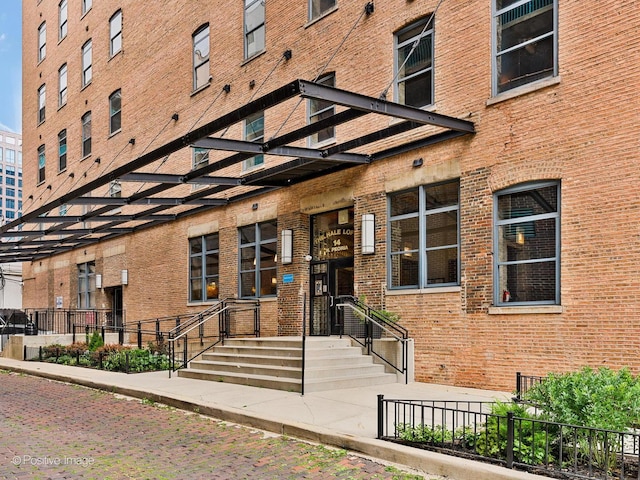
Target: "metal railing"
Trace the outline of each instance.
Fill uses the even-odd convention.
[[[352,296],[337,297],[336,306],[339,316],[339,322],[341,335],[347,335],[363,347],[368,355],[373,355],[394,370],[404,375],[406,384],[408,381],[408,330],[390,319],[381,311],[372,308]],[[377,342],[374,340],[386,340],[398,342],[401,349],[399,359],[395,348],[388,348],[387,342]]]
[[[119,326],[119,319],[116,319],[111,309],[50,309],[48,308],[38,309],[29,308],[24,310],[28,321],[34,325],[38,333],[67,334],[72,333],[73,325],[90,325],[114,327]],[[124,311],[121,316],[124,320]]]
[[[517,469],[559,478],[620,479],[640,478],[640,434],[635,431],[616,431],[550,422],[538,418],[536,410],[517,404],[501,404],[490,402],[385,399],[383,395],[378,395],[378,438],[417,447],[502,465],[508,468]],[[506,408],[494,409],[494,405],[514,405],[513,412]]]
[[[522,375],[521,372],[516,372],[516,382],[515,401],[522,401],[528,390],[538,384],[542,383],[545,377],[539,376],[534,376]]]
[[[225,299],[173,328],[168,333],[168,347],[171,366],[169,374],[181,368],[186,368],[190,362],[218,344],[223,344],[226,338],[254,336],[260,337],[260,301],[252,301]]]

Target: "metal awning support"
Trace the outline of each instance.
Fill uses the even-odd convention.
[[[270,192],[274,190],[355,166],[361,165],[476,132],[472,122],[303,80],[295,80],[127,162],[100,176],[27,212],[23,216],[0,227],[0,261],[30,261],[68,251],[80,246],[104,241]],[[345,107],[333,115],[281,134],[262,143],[214,136],[251,115],[280,105],[295,97],[318,100]],[[322,148],[303,147],[295,144],[325,129],[348,123],[368,115],[381,115],[402,120],[376,131],[363,132],[338,144]],[[232,153],[226,157],[194,170],[165,173],[143,172],[145,167],[182,149],[194,147]],[[256,155],[278,157],[284,160],[271,167],[266,167],[239,177],[211,175],[216,172],[238,164]],[[130,197],[84,196],[114,181],[138,183],[141,188]],[[381,150],[371,151],[375,143],[390,139],[425,126],[437,127],[420,131],[408,141],[400,140]],[[56,214],[62,205],[82,205],[92,209],[85,214],[69,216]],[[23,226],[45,225],[52,228],[24,231]],[[184,184],[202,185],[196,190],[185,192]],[[178,195],[168,190],[182,188]],[[142,190],[145,183],[152,184]]]

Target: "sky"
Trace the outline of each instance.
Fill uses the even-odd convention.
[[[0,0],[0,129],[12,131],[18,133],[22,133],[22,73],[21,60],[22,38],[22,20],[21,16],[22,0]]]

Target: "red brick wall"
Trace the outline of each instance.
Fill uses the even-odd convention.
[[[298,185],[123,238],[86,248],[100,266],[104,250],[124,243],[124,265],[130,276],[123,296],[128,318],[146,318],[201,308],[188,305],[188,227],[218,221],[221,249],[221,298],[237,295],[237,219],[251,214],[253,202],[260,204],[257,213],[276,208],[279,229],[294,229],[294,262],[278,266],[279,294],[277,301],[262,303],[263,334],[300,334],[303,293],[308,291],[309,215],[300,208],[300,199],[339,188],[352,188],[355,214],[355,291],[373,305],[398,312],[416,343],[416,378],[421,381],[512,390],[516,371],[537,375],[589,365],[629,366],[639,374],[640,266],[638,155],[640,63],[631,61],[637,53],[640,12],[632,1],[603,0],[586,8],[579,2],[559,2],[559,75],[557,83],[499,103],[491,98],[491,2],[443,2],[435,19],[435,111],[475,122],[477,133]],[[118,7],[99,1],[82,20],[76,2],[69,2],[69,37],[57,43],[57,2],[24,2],[24,211],[30,210],[178,136],[296,78],[312,79],[321,71],[362,12],[365,3],[341,1],[335,13],[307,26],[306,2],[267,1],[267,52],[245,63],[242,57],[242,3],[170,0],[160,9],[152,9],[144,2],[123,2],[123,52],[108,60],[108,20]],[[539,180],[561,181],[561,313],[504,314],[491,309],[493,300],[493,193],[516,184]],[[386,294],[386,194],[404,184],[416,185],[460,177],[461,284],[459,289]],[[336,72],[336,86],[377,98],[393,77],[393,32],[432,10],[436,2],[377,1],[373,15],[362,18],[326,70]],[[57,294],[73,300],[80,249],[34,265],[25,265],[24,306],[52,306]],[[206,21],[211,24],[211,86],[191,95],[191,34]],[[360,255],[361,214],[376,214],[376,254]],[[122,89],[122,132],[108,137],[108,97],[117,87]],[[365,118],[336,128],[340,140],[387,126],[389,120]],[[190,169],[191,153],[186,149],[150,166],[146,171],[181,172]],[[80,90],[80,47],[89,38],[93,38],[93,83]],[[93,155],[80,160],[80,117],[89,109],[93,114]],[[266,138],[276,133],[295,106],[297,99],[266,113]],[[66,61],[68,65],[68,104],[57,110],[57,70]],[[68,170],[57,175],[57,133],[67,128]],[[43,18],[47,20],[47,58],[36,65],[36,31]],[[47,179],[36,187],[37,147],[43,143],[47,149]],[[47,120],[36,126],[37,88],[47,83]],[[283,128],[285,132],[306,122],[306,102],[301,103]],[[227,138],[242,138],[240,125],[226,132]],[[54,271],[53,262],[68,261],[70,267]],[[293,273],[294,283],[282,284],[282,274]],[[287,63],[280,58],[287,48],[294,54]],[[139,186],[123,184],[124,197]],[[417,157],[425,161],[422,168],[411,167]],[[219,172],[237,176],[238,166]],[[221,93],[225,83],[232,85],[230,94]]]

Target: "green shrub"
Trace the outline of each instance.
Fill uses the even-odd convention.
[[[605,430],[624,431],[631,427],[637,427],[640,423],[640,381],[625,368],[617,371],[602,367],[597,370],[586,367],[579,371],[562,374],[550,374],[545,380],[528,391],[524,399],[535,403],[541,409],[543,418],[559,423],[582,426]],[[617,452],[621,446],[621,436],[579,429],[575,433],[571,429],[566,433],[583,457],[591,457],[597,466],[610,471],[615,465]]]
[[[631,375],[627,367],[616,372],[604,367],[597,370],[586,367],[579,371],[562,374],[551,374],[541,383],[530,389],[526,394],[525,399],[539,405],[546,418],[554,422],[613,430],[622,430],[640,425],[640,381]]]
[[[103,365],[105,370],[125,372],[140,372],[162,370],[166,370],[170,367],[168,357],[164,355],[156,355],[145,349],[130,349],[132,350],[121,351],[112,353],[104,360]]]
[[[507,413],[512,412],[517,418],[514,422],[514,460],[518,462],[533,465],[552,462],[553,458],[548,447],[554,435],[542,429],[542,425],[536,421],[536,416],[528,412],[525,406],[518,404],[497,402],[492,408],[483,431],[478,434],[475,445],[477,453],[487,457],[505,459],[507,452]]]
[[[104,342],[101,335],[99,331],[94,331],[90,339],[88,346],[89,351],[93,352],[104,345]]]

